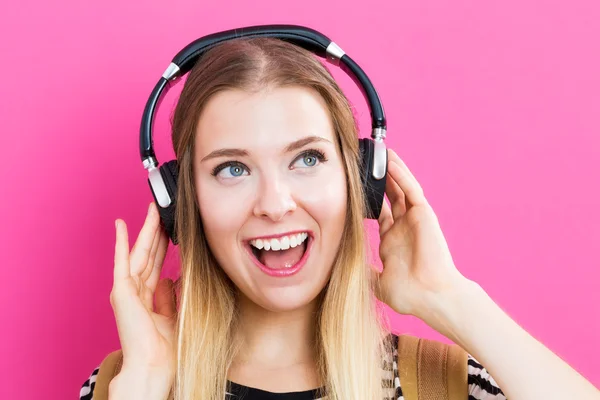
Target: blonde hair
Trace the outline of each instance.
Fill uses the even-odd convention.
[[[180,305],[177,317],[175,352],[177,365],[172,395],[177,400],[189,399],[222,400],[225,395],[228,369],[239,348],[233,339],[238,318],[236,287],[214,259],[203,232],[193,175],[194,139],[197,125],[203,107],[214,93],[229,89],[240,89],[250,92],[261,91],[268,87],[300,86],[314,89],[324,98],[331,116],[347,179],[347,211],[344,230],[330,279],[319,298],[319,309],[316,319],[317,332],[315,343],[318,356],[318,374],[324,385],[327,398],[333,400],[393,398],[392,388],[382,385],[384,357],[392,352],[386,324],[376,307],[370,271],[366,261],[366,239],[363,222],[366,204],[360,178],[357,124],[348,101],[326,67],[311,52],[281,40],[264,38],[240,38],[224,42],[208,50],[189,73],[175,110],[172,122],[172,140],[179,167],[175,225],[181,260]]]

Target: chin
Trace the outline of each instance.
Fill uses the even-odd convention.
[[[308,306],[313,306],[319,294],[322,290],[309,289],[296,286],[294,287],[267,288],[259,293],[252,293],[249,297],[246,293],[244,294],[247,298],[258,306],[268,311],[275,312],[287,312],[302,309]]]

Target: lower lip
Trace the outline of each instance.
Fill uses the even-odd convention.
[[[270,268],[262,264],[256,257],[250,248],[251,244],[247,244],[246,249],[252,262],[257,266],[265,273],[270,276],[277,277],[284,277],[291,276],[295,274],[300,271],[305,264],[310,252],[312,245],[312,237],[309,236],[307,239],[306,249],[302,257],[296,264],[289,268],[275,269]]]

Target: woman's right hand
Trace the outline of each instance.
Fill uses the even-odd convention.
[[[148,214],[135,244],[130,253],[127,228],[124,220],[116,219],[116,233],[114,279],[110,300],[116,320],[123,357],[121,376],[161,376],[161,380],[171,381],[174,374],[175,366],[173,354],[173,343],[176,309],[176,300],[173,281],[169,279],[159,280],[169,241],[168,236],[160,225],[160,218],[154,202],[150,204]],[[156,292],[156,309],[152,306]]]

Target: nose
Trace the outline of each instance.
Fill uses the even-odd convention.
[[[275,222],[279,221],[286,215],[296,209],[296,204],[292,195],[290,186],[282,179],[275,174],[271,174],[261,179],[259,191],[258,189],[255,205],[253,211],[254,215],[261,218],[268,218]]]

